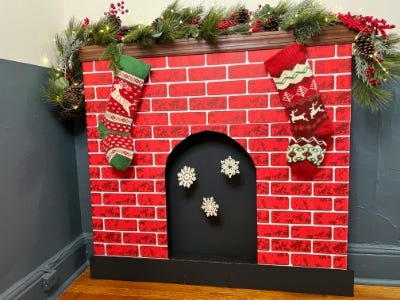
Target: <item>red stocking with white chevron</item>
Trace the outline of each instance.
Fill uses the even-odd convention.
[[[306,60],[306,56],[304,46],[297,43],[293,43],[276,54],[264,63],[266,69],[270,74],[273,79],[280,96],[281,101],[284,106],[290,121],[293,136],[290,140],[287,153],[287,160],[293,171],[301,175],[305,178],[311,178],[322,164],[326,151],[329,142],[333,133],[333,125],[327,114],[325,107],[323,103],[313,74]]]

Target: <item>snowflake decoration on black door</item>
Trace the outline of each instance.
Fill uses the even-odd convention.
[[[195,168],[185,166],[177,173],[179,184],[179,186],[182,186],[188,188],[193,184],[196,179]]]
[[[227,156],[229,157],[221,161],[221,173],[223,173],[229,177],[230,178],[236,174],[238,174],[240,173],[239,168],[239,161],[234,160],[231,156]]]
[[[207,217],[216,216],[218,211],[219,205],[215,202],[213,197],[203,197],[203,202],[201,207],[203,211],[204,211]]]

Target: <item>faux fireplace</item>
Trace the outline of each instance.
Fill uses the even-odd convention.
[[[216,45],[192,40],[178,41],[169,47],[155,46],[145,49],[134,46],[124,46],[124,53],[148,62],[152,67],[132,130],[136,153],[132,165],[124,172],[114,170],[107,164],[97,131],[97,125],[105,110],[110,92],[113,75],[108,68],[108,61],[99,60],[104,49],[96,46],[84,47],[80,53],[84,75],[94,250],[94,255],[91,260],[91,273],[94,278],[168,282],[345,295],[353,295],[353,272],[347,269],[348,204],[351,104],[351,61],[353,34],[340,25],[325,30],[315,39],[309,40],[306,45],[308,61],[313,71],[327,111],[336,128],[333,142],[318,173],[312,180],[302,178],[292,172],[286,163],[286,151],[290,134],[290,125],[271,77],[266,73],[263,62],[295,39],[287,32],[259,33],[244,37],[240,36],[221,37]],[[183,194],[176,181],[176,172],[186,163],[197,164],[199,175],[193,195]],[[219,161],[229,154],[238,159],[242,173],[228,181],[214,178]],[[201,151],[206,157],[203,164],[189,151],[190,160],[182,149],[203,143],[222,144],[217,155]],[[212,196],[221,201],[221,211],[213,222],[202,214],[200,197]],[[229,236],[235,234],[222,226],[229,222],[238,229],[242,221],[244,229],[238,231],[237,239],[222,239],[211,232],[216,228],[224,228]],[[249,207],[241,207],[242,203],[235,198],[238,186],[250,188],[239,198],[250,203]],[[193,236],[192,219],[197,219],[204,224],[203,232]],[[223,250],[224,245],[241,250],[229,253]],[[228,213],[230,197],[237,210]],[[228,191],[221,196],[221,188],[226,185]],[[193,211],[186,211],[185,205],[192,206]],[[245,239],[253,248],[245,248]]]

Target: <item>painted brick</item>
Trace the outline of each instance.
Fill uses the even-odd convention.
[[[139,233],[133,232],[135,233],[123,233],[123,242],[127,244],[135,244],[144,245],[148,244],[153,245],[151,244],[156,244],[156,234],[152,233]]]
[[[288,144],[288,139],[286,138],[253,138],[249,140],[249,147],[250,151],[260,152],[281,151],[286,151]]]
[[[261,93],[276,92],[277,90],[275,85],[272,79],[268,78],[262,78],[264,79],[259,79],[249,80],[248,83],[248,92],[251,93]]]
[[[290,136],[292,135],[291,126],[289,123],[278,123],[274,124],[270,124],[271,132],[271,136],[273,137],[278,136],[276,137],[283,136]]]
[[[280,109],[266,110],[250,110],[248,114],[248,119],[250,123],[269,123],[284,122],[288,122],[288,118],[285,112],[281,107]]]
[[[112,83],[113,76],[111,72],[105,72],[101,73],[84,73],[83,75],[83,79],[86,86],[105,85],[109,85],[111,81]]]
[[[342,44],[336,45],[337,49],[337,56],[351,56],[352,54],[352,45],[351,43],[349,44]]]
[[[311,222],[311,213],[307,212],[303,212],[283,211],[272,211],[271,214],[271,222],[274,223],[298,224],[310,224]]]
[[[270,189],[269,184],[269,182],[267,181],[258,181],[257,183],[256,181],[257,193],[262,195],[263,194],[268,194]]]
[[[93,230],[104,230],[103,223],[103,219],[101,218],[92,218],[92,224]]]
[[[325,105],[325,106],[336,105],[347,105],[351,103],[351,93],[347,91],[321,91],[321,96]]]
[[[350,123],[348,122],[334,122],[334,131],[336,135],[349,135],[350,133]]]
[[[335,171],[335,181],[348,181],[349,179],[349,168],[336,168]]]
[[[332,260],[331,256],[327,255],[320,255],[300,254],[292,254],[291,257],[291,264],[296,267],[304,267],[325,268],[330,268],[332,264]]]
[[[184,67],[182,66],[188,67],[197,66],[201,66],[205,64],[205,56],[204,54],[201,54],[197,55],[188,55],[174,56],[168,57],[168,66],[171,67]]]
[[[88,151],[89,152],[98,152],[99,150],[99,142],[95,140],[91,140],[93,141],[88,141],[87,145]]]
[[[205,83],[179,83],[174,84],[170,84],[169,87],[169,95],[173,97],[186,96],[201,96],[206,94],[206,88]]]
[[[277,167],[271,168],[266,168],[260,167],[258,168],[257,169],[257,178],[263,180],[279,181],[288,180],[289,178],[289,169],[287,168],[275,168]]]
[[[345,107],[337,107],[336,110],[336,120],[339,121],[349,121],[351,118],[351,107],[347,106]]]
[[[208,120],[209,124],[241,124],[245,123],[246,119],[246,112],[244,111],[214,111],[208,113]]]
[[[349,151],[350,149],[350,138],[348,137],[336,137],[335,140],[335,147],[336,151]]]
[[[315,68],[314,72],[317,74],[329,74],[347,73],[351,72],[351,59],[347,58],[342,59],[322,60],[319,60],[315,61]]]
[[[139,223],[139,230],[142,232],[166,232],[167,230],[167,225],[166,221],[159,221],[153,220],[155,221],[147,220],[140,220]]]
[[[225,64],[244,63],[246,59],[246,53],[244,52],[225,52],[223,53],[215,53],[207,54],[206,57],[206,61],[208,65]]]
[[[289,207],[289,198],[287,197],[280,197],[264,196],[261,196],[257,197],[257,207],[261,209],[288,209]]]
[[[145,193],[140,193],[138,196],[138,201],[139,205],[148,206],[165,206],[166,204],[166,199],[165,194]]]
[[[146,207],[135,206],[131,207],[123,207],[122,210],[122,217],[124,218],[128,218],[147,219],[154,219],[155,217],[155,208],[153,207]]]
[[[94,243],[93,247],[94,253],[94,255],[98,255],[100,256],[105,255],[105,245],[101,243]]]
[[[137,112],[141,113],[142,112],[149,112],[153,111],[151,109],[150,103],[151,105],[151,100],[147,98],[141,97],[137,107]],[[136,113],[133,119],[135,122]]]
[[[330,90],[334,89],[334,76],[315,76],[315,79],[319,90]]]
[[[168,244],[167,234],[163,234],[159,233],[155,235],[157,235],[157,245],[165,246],[169,245]]]
[[[114,180],[90,180],[90,189],[91,191],[106,192],[114,192],[119,190],[118,181]]]
[[[115,231],[133,231],[137,230],[137,222],[136,220],[116,219],[105,219],[105,228],[106,230]]]
[[[249,95],[229,96],[228,101],[228,105],[230,109],[235,109],[244,108],[248,109],[249,108],[255,109],[253,108],[266,108],[268,105],[268,95],[263,93],[263,94],[254,95],[254,94]]]
[[[347,253],[347,243],[345,242],[325,241],[314,241],[313,244],[313,251],[316,253],[338,254],[343,254],[343,255]]]
[[[311,183],[298,183],[284,182],[278,183],[272,182],[271,185],[271,193],[277,195],[311,195],[312,190],[312,186]]]
[[[90,100],[96,99],[95,98],[95,89],[92,87],[84,87],[84,95],[85,101]]]
[[[110,61],[104,60],[102,61],[95,61],[94,63],[94,67],[97,72],[102,71],[109,71],[110,69],[109,67]]]
[[[334,210],[337,211],[348,211],[349,207],[349,203],[348,198],[335,198],[334,201]]]
[[[123,180],[120,182],[121,192],[135,192],[139,191],[144,192],[153,192],[154,190],[154,184],[152,180]]]
[[[100,179],[100,168],[96,167],[90,167],[89,170],[89,178],[94,179]]]
[[[213,80],[217,80],[226,79],[226,73],[227,75],[226,67],[224,66],[217,66],[219,67],[214,67],[194,68],[190,68],[188,71],[189,77],[189,81],[200,81]]]
[[[337,76],[336,77],[336,89],[351,89],[352,85],[352,77],[348,75],[339,75]]]
[[[334,240],[340,240],[347,241],[348,239],[348,229],[345,227],[337,227],[339,228],[334,228]]]
[[[257,249],[261,251],[266,251],[270,250],[270,239],[264,238],[257,238]]]
[[[186,69],[181,68],[179,69],[164,69],[153,70],[151,74],[151,83],[168,82],[175,82],[186,81],[187,77],[186,76]]]
[[[329,196],[333,195],[338,196],[344,196],[348,195],[349,189],[348,183],[315,183],[314,188],[314,194],[317,196]]]
[[[280,237],[284,238],[285,237],[289,237],[289,226],[285,225],[259,225],[258,228],[258,235],[264,237]]]
[[[311,241],[306,240],[284,239],[272,239],[271,244],[271,249],[274,251],[279,251],[284,252],[282,251],[293,252],[311,252]]]
[[[146,113],[142,113],[138,112],[134,123],[138,126],[149,125],[167,125],[168,123],[168,114],[164,112],[160,113],[150,113],[152,114]]]
[[[153,156],[155,157],[154,160],[154,164],[158,166],[164,166],[166,165],[167,157],[168,159],[168,154],[160,153],[162,154],[158,153],[157,153]]]
[[[270,154],[271,160],[271,166],[286,166],[288,165],[286,157],[286,153],[272,153]]]
[[[147,165],[153,165],[153,155],[151,154],[135,153],[133,160],[132,165],[136,166]]]
[[[140,59],[149,64],[150,64],[152,69],[157,68],[163,68],[167,66],[167,61],[166,57],[145,57],[147,58],[142,58]]]
[[[214,96],[210,97],[191,97],[189,101],[189,104],[190,110],[217,110],[226,109],[227,107],[227,97],[223,96]]]
[[[166,152],[170,151],[170,144],[168,140],[136,140],[135,143],[135,148],[137,152]]]
[[[148,139],[153,137],[152,134],[152,126],[150,126],[134,124],[132,127],[131,132],[131,136],[132,136],[134,140],[139,139]]]
[[[268,223],[269,221],[269,212],[268,210],[258,209],[257,212],[257,224],[262,223]]]
[[[138,247],[139,246],[123,245],[118,245],[108,244],[110,245],[106,245],[106,251],[107,255],[112,256],[129,256],[127,257],[137,256],[139,252]]]
[[[293,238],[308,239],[331,239],[332,237],[332,231],[331,227],[311,226],[292,226],[291,229],[291,237]]]
[[[268,160],[268,155],[264,154],[250,153],[250,155],[255,165],[258,166],[262,167],[263,166],[268,166],[269,158]]]
[[[314,224],[321,225],[346,225],[348,222],[348,214],[346,213],[327,213],[319,212],[314,214],[314,221],[313,219]]]
[[[156,210],[156,219],[160,219],[161,221],[161,219],[166,220],[167,218],[167,210],[165,206],[164,207],[157,207]],[[165,205],[165,203],[163,204]]]
[[[238,94],[245,93],[246,91],[246,81],[244,80],[233,80],[229,81],[207,82],[207,94],[210,95],[221,95]]]
[[[331,57],[335,56],[335,46],[333,45],[327,45],[323,46],[319,46],[307,47],[305,49],[307,58],[311,59],[318,58],[324,58]]]
[[[100,193],[96,193],[92,192],[90,194],[90,200],[92,205],[101,204],[102,202],[102,195]]]
[[[174,111],[187,110],[188,108],[188,103],[187,98],[162,98],[160,99],[154,99],[151,103],[152,111]]]
[[[121,243],[122,238],[120,232],[104,231],[93,231],[93,239],[95,242],[114,243]]]
[[[291,208],[295,210],[309,210],[313,211],[317,210],[332,210],[332,200],[331,198],[315,197],[312,198],[308,197],[294,197],[292,198],[291,199]]]
[[[347,269],[347,256],[334,256],[333,259],[333,267],[337,269]]]
[[[136,175],[138,179],[142,179],[140,178],[147,179],[154,179],[159,178],[157,179],[163,178],[165,177],[164,170],[164,168],[156,167],[137,167],[136,170]]]
[[[112,167],[102,167],[101,170],[101,175],[103,179],[121,179],[134,178],[134,169],[133,167],[129,167],[124,171],[119,170]]]
[[[258,50],[248,51],[248,61],[251,62],[264,62],[280,51],[280,49],[271,49],[267,50]]]
[[[106,110],[107,102],[105,101],[86,101],[85,104],[85,109],[87,114],[90,113],[99,113],[104,114],[105,110]]]
[[[282,102],[279,94],[277,93],[270,93],[269,96],[269,103],[270,107],[274,108],[278,107],[282,108],[283,103]]]
[[[126,194],[128,193],[105,193],[103,196],[103,203],[106,205],[135,205],[136,203],[136,195],[132,193]]]
[[[216,125],[199,125],[201,126],[192,125],[191,128],[190,133],[192,134],[207,130],[221,133],[228,134],[228,126],[225,124],[220,124]]]
[[[120,217],[120,207],[116,206],[102,206],[92,205],[92,216],[95,217]]]
[[[92,61],[85,61],[83,62],[82,63],[82,72],[85,73],[94,71],[94,62]]]
[[[108,100],[110,98],[111,90],[111,86],[97,86],[95,89],[96,95],[96,99],[98,100],[103,99]]]
[[[202,112],[191,112],[187,113],[171,113],[170,116],[170,120],[172,125],[187,124],[205,124],[206,122],[206,113]]]
[[[260,264],[279,265],[288,265],[289,263],[289,257],[288,253],[265,252],[264,252],[258,252],[258,263]]]
[[[154,138],[183,138],[189,135],[189,128],[186,126],[154,126],[153,131],[154,129]]]
[[[157,180],[155,181],[156,187],[155,192],[158,193],[165,193],[166,190],[165,185],[165,181],[163,180]]]
[[[312,180],[315,181],[332,181],[333,179],[333,169],[324,167],[325,168],[319,168],[318,172],[317,172],[312,176]],[[303,181],[305,177],[304,174],[297,173],[292,173],[291,179],[293,180],[291,181]]]
[[[238,125],[230,125],[229,128],[230,135],[233,137],[248,137],[263,136],[267,136],[268,134],[268,124],[242,124]]]
[[[140,246],[140,255],[141,257],[158,258],[164,258],[164,259],[168,258],[168,248],[166,247],[146,246]]]
[[[266,71],[263,64],[245,64],[241,65],[233,65],[228,67],[228,75],[229,79],[249,78],[266,77],[267,75]]]
[[[88,128],[87,129],[87,135],[88,139],[99,139],[100,137],[98,133],[98,129],[95,127],[90,127]]]
[[[157,84],[151,83],[153,84],[147,84],[143,86],[143,97],[147,98],[156,97],[166,97],[167,95],[167,85],[165,84]]]

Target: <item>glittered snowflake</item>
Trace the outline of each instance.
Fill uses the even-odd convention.
[[[217,216],[219,205],[215,202],[213,197],[203,197],[203,202],[201,207],[202,209],[205,213],[207,217],[213,216]]]
[[[229,177],[230,178],[236,174],[238,174],[240,173],[239,168],[239,161],[234,160],[231,156],[227,156],[229,157],[221,161],[221,173],[223,173]]]
[[[179,186],[182,186],[188,188],[193,184],[196,179],[195,168],[185,166],[177,173],[179,184]]]

